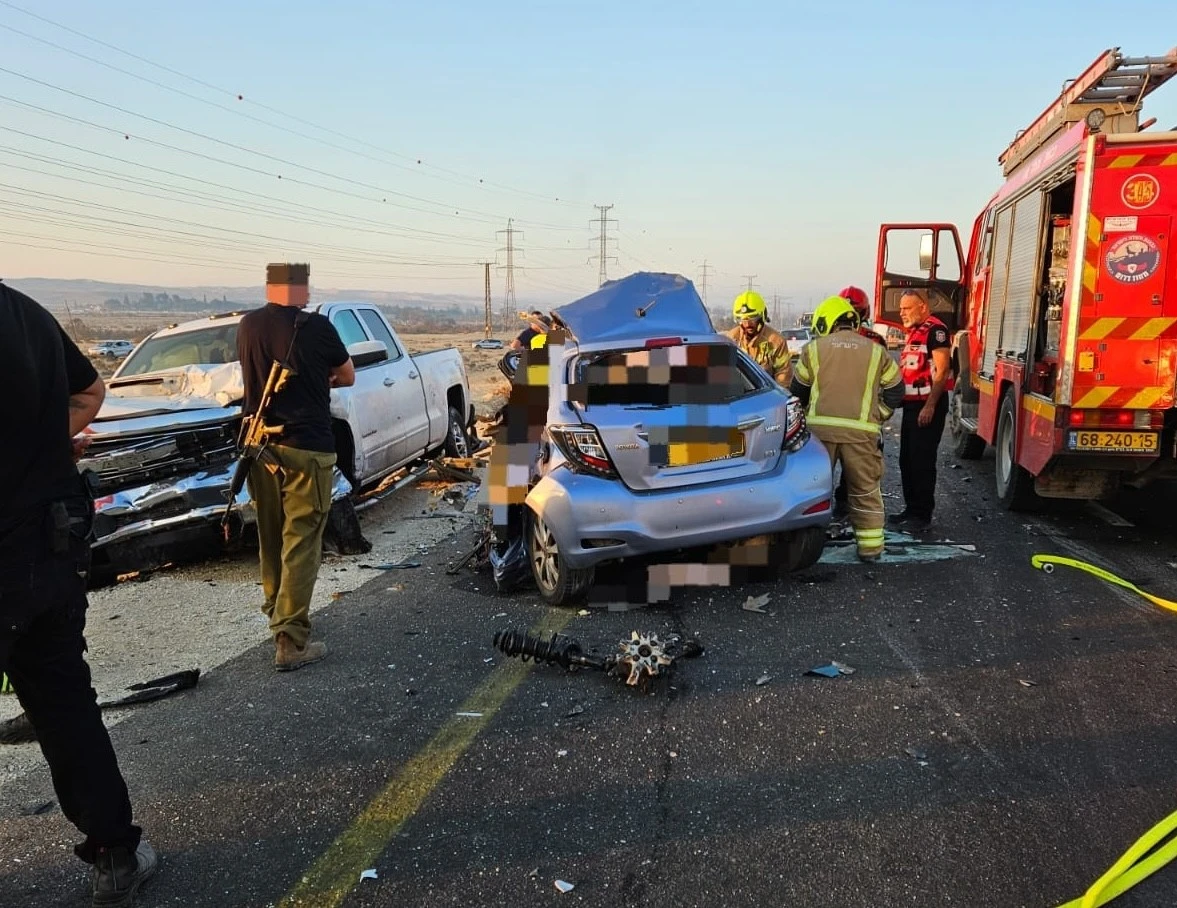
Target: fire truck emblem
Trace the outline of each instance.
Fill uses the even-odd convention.
[[[1160,195],[1160,185],[1156,178],[1148,174],[1138,174],[1128,178],[1122,186],[1121,194],[1123,202],[1129,207],[1135,209],[1143,209],[1152,205]]]
[[[1153,238],[1140,234],[1131,234],[1117,240],[1109,249],[1106,256],[1107,271],[1112,278],[1122,283],[1133,284],[1147,280],[1158,268],[1162,253]]]

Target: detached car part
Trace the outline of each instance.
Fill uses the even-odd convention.
[[[695,641],[688,641],[684,644],[678,636],[673,636],[664,643],[655,633],[632,631],[630,638],[619,641],[616,652],[607,656],[597,656],[585,653],[577,640],[554,632],[548,640],[520,631],[498,631],[494,637],[494,646],[507,655],[526,661],[533,660],[537,663],[558,664],[567,669],[574,667],[588,667],[625,677],[627,686],[637,686],[643,679],[656,677],[671,667],[677,658],[701,655],[704,649]]]

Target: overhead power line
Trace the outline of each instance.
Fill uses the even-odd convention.
[[[470,175],[424,162],[421,158],[395,152],[357,137],[326,127],[257,101],[238,91],[232,91],[122,48],[5,0],[0,0],[1,5],[110,50],[213,91],[220,95],[229,96],[244,104],[251,105],[357,145],[372,149],[389,156],[416,163],[419,167],[463,180],[459,185],[468,185],[468,181],[476,180],[479,188],[490,188],[532,198],[537,201],[552,204],[580,206],[580,201],[561,198],[555,195],[520,189],[500,182]],[[139,79],[198,100],[203,100],[167,85],[127,71],[42,38],[27,34],[9,26],[3,26],[24,36]],[[222,105],[214,105],[279,129],[287,129]],[[423,175],[436,179],[444,179],[426,171]]]

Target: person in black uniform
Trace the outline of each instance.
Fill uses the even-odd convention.
[[[0,385],[10,390],[4,410],[9,431],[0,442],[0,474],[7,488],[0,505],[0,671],[6,672],[41,745],[63,813],[87,838],[73,849],[79,858],[93,866],[93,906],[129,905],[139,885],[155,871],[158,859],[134,822],[128,791],[100,712],[85,658],[86,585],[94,511],[89,489],[75,464],[87,444],[77,437],[97,414],[106,392],[98,373],[49,312],[27,296],[0,283]]]

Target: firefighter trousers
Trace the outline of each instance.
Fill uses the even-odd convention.
[[[278,470],[260,461],[253,463],[248,477],[250,492],[256,505],[261,577],[265,599],[262,610],[269,620],[271,635],[286,632],[296,647],[304,648],[310,636],[310,602],[321,563],[322,540],[330,507],[336,454],[304,450],[288,446],[268,445],[278,462]]]
[[[858,554],[865,556],[881,554],[884,548],[884,508],[881,485],[884,472],[884,460],[877,435],[869,435],[853,442],[831,441],[822,438],[817,426],[812,429],[830,454],[832,468],[840,462],[842,467],[842,480],[847,489],[847,499],[850,521],[854,530]]]

